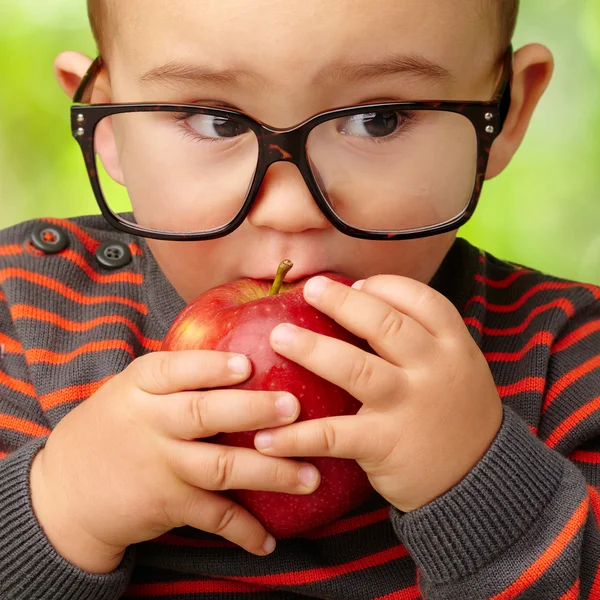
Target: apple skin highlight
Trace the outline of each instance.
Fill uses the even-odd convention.
[[[353,335],[330,318],[308,304],[303,297],[304,285],[309,278],[293,283],[283,283],[278,294],[270,296],[271,282],[246,278],[207,290],[185,307],[172,324],[162,344],[162,350],[204,349],[245,354],[252,364],[252,373],[248,379],[232,389],[287,391],[296,396],[301,406],[300,415],[295,422],[332,416],[357,414],[362,404],[344,390],[278,354],[270,347],[269,336],[279,323],[291,323],[318,333],[339,339],[371,352],[367,342]],[[355,460],[324,457],[297,457],[302,461],[315,465],[321,474],[321,485],[311,494],[301,495],[251,490],[229,490],[224,492],[255,515],[270,533],[279,539],[304,533],[332,522],[360,505],[374,492],[366,474]],[[220,444],[254,449],[255,431],[230,433],[221,433],[203,440]],[[354,281],[341,275],[329,272],[322,275],[350,286]]]

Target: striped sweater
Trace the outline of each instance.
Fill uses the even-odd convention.
[[[600,599],[600,287],[560,279],[497,259],[458,238],[430,284],[453,302],[488,361],[504,405],[503,425],[485,456],[457,486],[415,512],[401,513],[377,495],[339,520],[300,536],[281,540],[272,556],[256,557],[218,536],[183,527],[149,542],[130,547],[117,571],[105,575],[89,574],[68,563],[51,547],[32,511],[28,481],[30,463],[60,419],[138,356],[158,350],[160,342],[184,303],[158,267],[145,241],[113,230],[100,216],[89,216],[66,220],[47,219],[68,233],[69,246],[57,254],[45,254],[31,245],[30,234],[38,221],[25,222],[0,232],[0,599],[29,600],[147,598],[176,599],[291,599],[301,597],[347,600]],[[99,244],[109,239],[124,242],[132,251],[131,263],[109,271],[95,257]]]

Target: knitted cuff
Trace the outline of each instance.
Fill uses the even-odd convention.
[[[420,569],[422,578],[434,584],[452,581],[474,574],[520,538],[534,522],[557,491],[564,472],[564,458],[533,435],[519,416],[510,407],[504,406],[503,423],[493,443],[477,465],[453,488],[417,510],[405,514],[391,506],[390,516],[393,527]]]
[[[32,507],[29,480],[30,468],[34,457],[45,444],[48,437],[44,437],[27,444],[0,461],[0,598],[15,600],[82,600],[115,600],[121,597],[128,583],[133,567],[134,550],[129,547],[119,569],[107,574],[92,574],[81,570],[67,561],[54,549],[41,528]]]

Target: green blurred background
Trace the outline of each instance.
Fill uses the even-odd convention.
[[[515,39],[515,48],[530,42],[541,42],[552,49],[557,63],[554,78],[534,117],[528,135],[510,166],[500,177],[487,183],[475,217],[461,231],[461,235],[497,256],[562,277],[600,284],[600,0],[522,0],[521,16]],[[0,228],[40,216],[64,217],[98,212],[87,178],[78,146],[69,133],[69,101],[54,81],[52,65],[55,55],[66,49],[78,50],[94,56],[95,47],[88,25],[84,0],[23,0],[0,3]]]

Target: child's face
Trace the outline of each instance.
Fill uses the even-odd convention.
[[[338,107],[369,102],[436,99],[491,100],[497,75],[495,32],[481,14],[481,0],[307,0],[169,0],[130,0],[118,4],[109,27],[115,28],[115,44],[109,56],[112,102],[171,102],[234,107],[274,127],[291,127],[316,113]],[[404,275],[428,283],[456,237],[456,232],[410,241],[368,241],[348,237],[336,230],[319,210],[296,167],[280,161],[269,169],[252,212],[242,226],[225,238],[200,242],[170,242],[147,240],[157,260],[179,293],[188,301],[210,287],[242,277],[272,278],[281,260],[289,257],[295,264],[287,280],[325,271],[337,271],[357,279],[381,273]],[[320,73],[334,65],[377,63],[397,54],[419,54],[450,72],[450,78],[434,79],[408,73],[382,74],[356,80],[346,77],[317,78]],[[234,70],[244,74],[235,80],[158,81],[151,84],[138,81],[142,75],[171,61],[181,61],[214,72]]]

